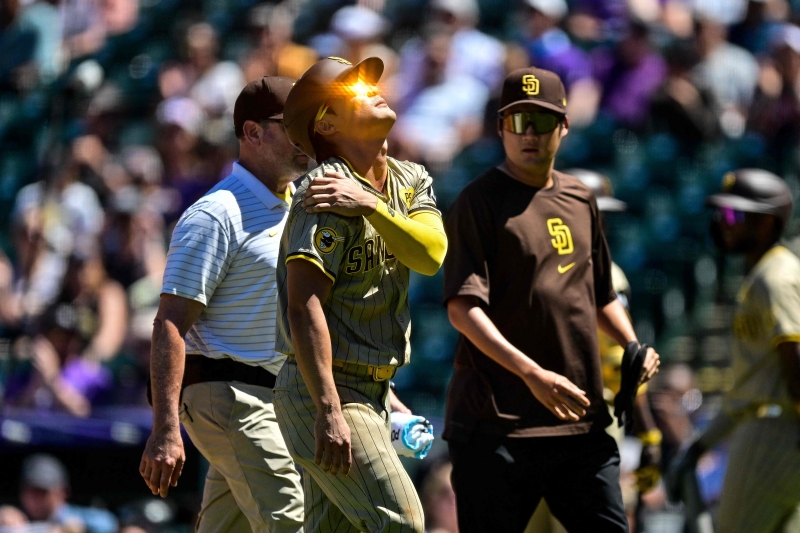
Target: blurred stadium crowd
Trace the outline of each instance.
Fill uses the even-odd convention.
[[[558,72],[567,86],[570,126],[556,168],[588,168],[608,174],[629,211],[606,219],[612,255],[631,281],[633,320],[642,341],[657,344],[666,367],[649,392],[665,438],[665,462],[714,408],[715,396],[728,384],[728,319],[743,269],[736,259],[718,259],[710,245],[704,200],[728,170],[754,165],[782,175],[797,195],[800,160],[800,0],[360,0],[356,6],[337,0],[285,0],[277,4],[248,0],[4,0],[0,6],[0,284],[0,404],[5,411],[23,409],[59,411],[86,418],[99,406],[144,406],[152,321],[157,306],[170,231],[182,211],[227,174],[237,155],[231,115],[234,100],[246,82],[264,75],[298,76],[319,57],[338,56],[355,62],[368,56],[381,56],[387,68],[381,92],[400,116],[390,139],[390,155],[428,165],[444,213],[466,183],[503,159],[495,122],[500,85],[507,72],[531,64]],[[412,279],[413,364],[397,376],[398,393],[416,414],[441,416],[456,336],[440,303],[441,277]],[[435,509],[449,509],[446,468],[437,466],[423,484]],[[446,510],[431,512],[431,530],[454,531]],[[712,499],[718,472],[709,466],[708,497]],[[669,510],[662,497],[649,495],[651,509]]]

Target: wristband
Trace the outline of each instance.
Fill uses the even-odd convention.
[[[662,441],[662,433],[657,427],[646,432],[637,435],[637,437],[641,442],[643,446],[657,446],[661,445]]]

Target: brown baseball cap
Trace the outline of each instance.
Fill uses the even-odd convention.
[[[336,57],[329,57],[319,61],[310,67],[295,83],[287,97],[283,121],[290,141],[301,150],[312,158],[317,159],[311,140],[315,119],[321,107],[337,96],[346,94],[346,87],[360,80],[373,85],[378,83],[385,66],[379,57],[369,57],[355,65],[344,59]]]
[[[276,76],[265,76],[247,84],[237,98],[234,107],[234,127],[237,138],[242,136],[244,123],[248,120],[258,122],[268,119],[283,120],[284,107],[289,92],[294,82],[291,78]]]
[[[499,112],[501,113],[513,106],[523,104],[531,104],[565,115],[567,102],[565,88],[559,76],[551,71],[532,67],[512,71],[505,79],[502,92]]]
[[[723,177],[720,193],[711,196],[706,200],[709,206],[732,208],[739,211],[770,214],[776,216],[785,224],[791,216],[793,205],[793,198],[787,183],[780,177],[764,169],[745,168],[726,173]]]

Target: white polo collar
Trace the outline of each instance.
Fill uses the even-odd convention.
[[[231,174],[235,177],[251,191],[268,209],[272,210],[281,207],[287,211],[290,205],[277,196],[251,173],[237,162],[234,162]],[[295,191],[295,187],[292,182],[289,185],[292,195]]]

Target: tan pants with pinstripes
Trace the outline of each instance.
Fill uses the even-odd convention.
[[[726,475],[718,509],[717,533],[762,533],[797,532],[798,522],[792,519],[800,502],[800,450],[798,446],[798,423],[794,417],[784,416],[779,418],[769,418],[753,419],[743,423],[732,437]]]
[[[315,441],[314,432],[316,409],[295,362],[289,360],[279,373],[274,393],[275,411],[279,425],[292,457],[304,470],[306,533],[382,532],[424,533],[424,521],[422,507],[415,489],[391,444],[388,402],[388,382],[376,382],[367,376],[349,373],[334,367],[334,377],[342,404],[343,415],[350,429],[353,464],[348,477],[330,475],[314,464]]]

